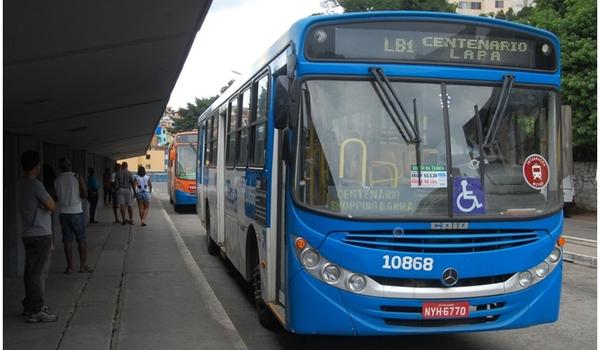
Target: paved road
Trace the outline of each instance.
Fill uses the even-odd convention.
[[[283,349],[309,349],[313,350],[326,349],[441,349],[479,349],[483,350],[498,349],[532,350],[567,349],[589,350],[597,348],[596,327],[596,269],[565,263],[560,319],[558,323],[511,331],[431,336],[419,336],[364,338],[316,336],[298,336],[281,331],[273,332],[263,329],[256,319],[248,287],[230,264],[219,258],[206,254],[205,234],[196,215],[192,213],[179,214],[174,212],[165,193],[159,193],[159,197],[196,262],[202,271],[248,348],[260,350]],[[155,211],[153,215],[160,215]]]
[[[579,212],[569,216],[570,217],[565,218],[564,227],[564,234],[568,236],[592,240],[597,241],[597,223],[595,213],[583,213]]]

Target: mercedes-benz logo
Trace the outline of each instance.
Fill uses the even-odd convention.
[[[451,287],[455,285],[458,281],[458,272],[453,268],[448,268],[443,271],[441,279],[441,283],[445,286],[447,287]]]

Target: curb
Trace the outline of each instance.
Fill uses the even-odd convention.
[[[566,261],[576,264],[585,266],[590,267],[597,268],[597,258],[592,256],[583,255],[567,252],[563,252],[563,260]]]

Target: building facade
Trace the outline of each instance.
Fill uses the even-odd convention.
[[[519,12],[522,8],[533,5],[534,1],[532,0],[448,0],[449,3],[458,5],[457,6],[456,12],[461,14],[470,15],[475,15],[477,16],[481,14],[496,13],[500,11],[507,12],[511,7],[514,12]]]

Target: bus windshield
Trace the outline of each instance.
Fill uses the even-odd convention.
[[[191,145],[178,145],[177,148],[176,173],[175,173],[177,178],[187,180],[195,180],[196,172],[196,150],[195,146]]]
[[[497,85],[476,85],[411,82],[390,82],[405,112],[404,121],[416,130],[417,137],[408,138],[391,111],[390,100],[384,97],[376,81],[322,80],[307,80],[301,86],[301,97],[294,191],[295,199],[304,205],[317,210],[349,217],[376,217],[380,218],[538,215],[560,207],[558,172],[558,139],[557,94],[554,90],[529,87],[514,87],[508,91]],[[503,100],[505,105],[503,113],[493,113]]]

